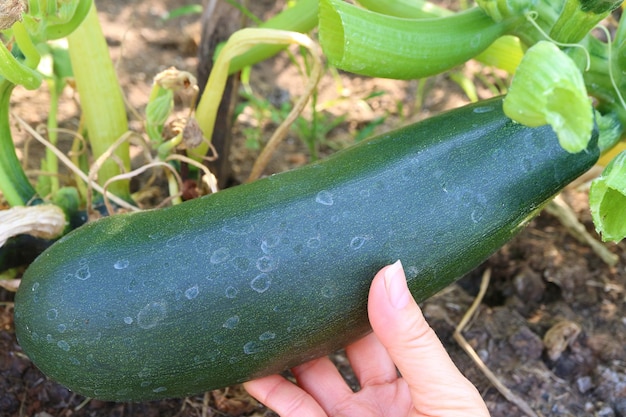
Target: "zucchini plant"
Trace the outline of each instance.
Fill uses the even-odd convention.
[[[473,58],[500,66],[514,74],[507,96],[482,101],[364,141],[321,162],[293,171],[279,174],[164,209],[116,215],[87,224],[63,237],[31,264],[16,295],[15,322],[19,342],[36,365],[53,378],[84,395],[111,400],[143,400],[186,395],[277,372],[347,344],[369,332],[365,307],[370,279],[378,268],[399,258],[406,267],[412,293],[422,301],[472,269],[507,241],[561,189],[619,146],[626,124],[625,81],[626,22],[620,20],[613,39],[601,42],[590,31],[622,3],[596,0],[481,0],[475,8],[455,13],[420,2],[362,0],[360,7],[338,0],[300,0],[295,7],[266,25],[290,30],[246,29],[234,34],[217,57],[215,69],[192,117],[205,136],[210,138],[218,102],[226,75],[291,43],[316,51],[315,41],[291,30],[308,31],[317,24],[322,51],[332,65],[357,74],[405,79],[435,75]],[[591,201],[595,224],[605,239],[618,241],[624,237],[626,158],[621,153],[592,185]],[[38,81],[36,43],[43,40],[27,34],[17,18],[6,32],[13,46],[0,52],[10,57],[1,68],[5,104],[15,83],[35,89]],[[171,139],[161,135],[171,108],[175,85],[193,84],[191,76],[176,77],[174,82],[155,83],[146,115],[146,131],[159,161],[171,167],[168,154],[182,141],[184,129]],[[0,174],[0,189],[18,205],[37,197],[23,175],[5,168]],[[103,160],[126,141],[121,130],[98,159]],[[202,142],[188,153],[188,161],[201,159],[210,144]],[[0,146],[10,150],[8,119],[3,117]],[[65,19],[93,23],[93,8]],[[310,91],[316,86],[320,64],[311,69]],[[18,159],[13,154],[4,156],[10,167]],[[257,177],[262,170],[262,162],[253,169]],[[278,141],[271,141],[264,151],[272,150]],[[293,108],[302,110],[306,96]],[[29,13],[40,3],[30,0]],[[83,11],[83,0],[71,3]],[[81,98],[92,93],[79,87]]]

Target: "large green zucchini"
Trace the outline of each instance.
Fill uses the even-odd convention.
[[[519,230],[552,196],[594,164],[598,157],[595,138],[589,150],[573,155],[562,150],[550,128],[527,128],[513,122],[503,114],[499,98],[449,112],[361,143],[322,162],[165,209],[110,217],[90,223],[67,235],[41,255],[26,272],[15,301],[15,322],[18,339],[25,352],[44,373],[82,395],[109,400],[146,400],[193,394],[276,372],[330,352],[357,339],[370,331],[366,311],[368,288],[377,269],[401,258],[409,276],[411,292],[422,301],[480,264]]]

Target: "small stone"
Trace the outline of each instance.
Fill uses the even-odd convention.
[[[579,392],[583,394],[589,391],[593,386],[591,377],[587,376],[582,376],[584,377],[577,378],[576,382]]]

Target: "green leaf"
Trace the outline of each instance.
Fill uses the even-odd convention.
[[[581,72],[572,59],[551,42],[540,41],[527,51],[514,76],[503,106],[506,115],[515,121],[533,127],[550,124],[555,132],[562,147],[568,152],[576,153],[585,149],[590,139],[594,125],[593,109],[589,100]]]
[[[202,5],[196,4],[190,5],[182,6],[168,12],[163,18],[163,20],[173,19],[178,17],[192,15],[197,14],[201,14],[203,10]]]
[[[591,212],[596,229],[601,234],[603,241],[609,241],[618,242],[626,237],[626,151],[622,152],[606,167],[601,176],[594,180],[591,185],[589,197]]]

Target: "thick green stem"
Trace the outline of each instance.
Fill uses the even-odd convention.
[[[339,68],[356,74],[397,79],[408,79],[426,77],[441,73],[463,63],[481,53],[519,21],[517,17],[496,22],[480,9],[476,8],[445,17],[421,19],[409,19],[383,15],[359,8],[339,0],[321,0],[320,5],[320,42],[330,63]]]
[[[15,150],[10,128],[9,117],[9,110],[10,98],[14,85],[4,79],[0,83],[0,190],[3,194],[6,201],[12,206],[26,205],[34,200],[36,196],[36,192],[24,172],[17,156]]]
[[[41,75],[36,71],[30,68],[17,60],[4,44],[5,43],[0,42],[0,77],[16,85],[22,85],[27,89],[32,90],[36,89],[40,86],[42,79]]]
[[[96,159],[109,150],[112,144],[128,131],[128,125],[125,106],[122,93],[98,18],[94,4],[82,24],[68,37],[69,51],[84,118],[88,133],[88,137]],[[110,158],[102,165],[98,175],[98,183],[103,184],[112,177],[130,169],[129,143],[123,143],[113,154],[118,161],[122,163],[124,169],[121,169],[117,162]],[[124,199],[130,200],[129,185],[128,180],[121,180],[110,185],[108,189],[115,194]]]
[[[450,10],[436,5],[427,1],[417,0],[392,0],[388,1],[370,0],[359,0],[358,3],[369,10],[379,13],[394,16],[408,18],[432,18],[450,15],[454,13]]]
[[[13,26],[13,34],[20,49],[25,58],[24,61],[24,65],[28,66],[29,68],[34,69],[39,65],[40,59],[40,54],[33,42],[24,25],[22,22],[16,22]]]
[[[48,139],[52,145],[56,146],[58,139],[58,135],[57,131],[58,125],[57,115],[58,111],[59,95],[55,80],[53,79],[48,82],[50,93],[50,103],[47,126]],[[55,154],[50,149],[46,149],[46,169],[51,174],[50,179],[50,191],[53,196],[59,189],[58,164],[58,160]]]
[[[300,0],[292,7],[287,9],[260,25],[261,28],[276,29],[305,33],[310,31],[318,24],[318,0]],[[261,44],[253,47],[245,53],[232,59],[229,68],[229,73],[231,74],[239,71],[243,68],[264,60],[285,49],[287,45],[277,45]]]

